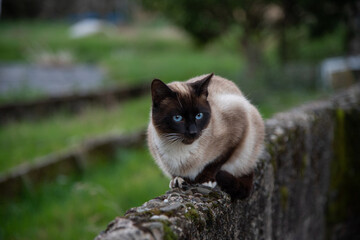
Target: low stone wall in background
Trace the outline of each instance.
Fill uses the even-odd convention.
[[[0,124],[1,124],[15,120],[28,119],[38,119],[52,114],[60,109],[74,113],[79,112],[88,106],[98,105],[99,106],[110,106],[126,100],[149,94],[150,90],[148,83],[136,86],[128,87],[114,87],[111,89],[107,89],[98,91],[59,96],[48,97],[24,102],[7,103],[0,105]]]
[[[254,191],[248,199],[232,203],[227,195],[218,189],[211,189],[197,185],[191,186],[183,190],[177,189],[169,191],[164,195],[151,200],[139,207],[130,209],[124,217],[118,217],[108,225],[107,229],[97,236],[95,240],[126,239],[292,239],[360,239],[359,221],[360,211],[359,202],[360,178],[358,173],[360,168],[360,84],[325,101],[314,102],[285,113],[281,113],[266,121],[266,149],[256,169]]]
[[[7,171],[0,173],[0,199],[9,199],[20,196],[25,191],[31,192],[35,187],[64,175],[69,175],[75,173],[81,173],[94,164],[99,161],[109,160],[113,158],[119,149],[130,148],[143,147],[145,143],[145,131],[139,131],[139,132],[127,135],[113,135],[100,137],[85,141],[80,145],[70,149],[64,150],[61,152],[51,154],[37,159],[32,163],[28,163],[26,162]]]

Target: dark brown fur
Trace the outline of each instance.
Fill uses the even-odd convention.
[[[233,200],[236,199],[243,199],[249,196],[251,192],[252,188],[253,177],[253,173],[240,177],[235,177],[229,173],[225,171],[220,170],[222,165],[226,163],[230,158],[238,146],[242,144],[245,138],[241,138],[237,144],[232,147],[228,149],[228,151],[220,155],[215,159],[208,164],[198,175],[193,181],[188,178],[183,179],[188,183],[202,183],[211,181],[212,182],[217,182],[223,191],[227,192]],[[246,133],[243,134],[246,136]]]
[[[243,199],[249,196],[252,190],[253,184],[254,173],[253,172],[247,175],[239,177],[236,177],[225,171],[220,170],[216,175],[216,180],[219,185],[223,191],[227,192],[231,197],[233,200],[238,199]]]
[[[189,84],[188,88],[189,94],[185,94],[181,92],[176,92],[158,80],[154,80],[152,84],[153,105],[152,112],[154,126],[161,133],[173,133],[175,132],[183,134],[186,143],[191,143],[199,137],[202,130],[206,128],[209,122],[211,114],[211,107],[206,99],[207,93],[207,83],[205,81],[198,84]],[[180,115],[184,117],[184,121],[177,123],[175,123],[171,117],[175,115]],[[199,112],[203,113],[203,119],[194,122],[195,117]],[[191,134],[191,128],[195,126],[196,130],[192,129],[197,134]]]

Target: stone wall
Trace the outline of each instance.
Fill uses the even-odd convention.
[[[111,135],[90,139],[75,147],[41,157],[36,159],[32,162],[26,162],[4,172],[0,172],[0,200],[5,199],[9,199],[19,197],[24,191],[31,192],[35,187],[44,183],[50,180],[53,180],[62,175],[69,175],[73,173],[81,173],[98,161],[109,160],[113,158],[118,150],[122,148],[132,148],[143,147],[145,142],[145,131],[143,130],[129,135]]]
[[[118,217],[109,224],[106,230],[97,236],[95,240],[116,239],[359,239],[359,190],[360,180],[357,176],[359,170],[360,144],[360,84],[338,94],[329,100],[312,103],[278,115],[267,121],[266,149],[257,167],[254,190],[251,196],[246,200],[231,202],[228,195],[218,189],[210,189],[199,185],[189,186],[186,190],[175,189],[145,203],[139,207],[130,209],[124,217]]]
[[[112,89],[108,89],[80,94],[74,94],[59,96],[47,97],[30,101],[0,104],[0,124],[23,119],[37,119],[48,116],[60,110],[62,110],[73,113],[81,112],[86,106],[109,106],[114,105],[123,101],[142,96],[149,93],[149,84],[143,84],[138,86],[128,87],[113,87]]]

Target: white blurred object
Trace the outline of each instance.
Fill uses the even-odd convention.
[[[325,59],[321,64],[320,70],[322,85],[327,88],[332,87],[330,88],[335,88],[347,86],[353,84],[357,80],[353,72],[360,71],[360,54],[359,56],[339,57]]]
[[[94,19],[86,19],[78,22],[71,26],[70,31],[70,37],[73,38],[79,38],[84,37],[95,34],[100,32],[104,32],[108,29],[113,27],[113,25],[108,22],[102,20]]]

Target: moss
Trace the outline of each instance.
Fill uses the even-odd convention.
[[[169,217],[165,211],[165,213],[163,212],[158,208],[155,208],[151,209],[147,211],[139,212],[134,212],[130,214],[132,215],[126,215],[125,218],[128,218],[132,216],[136,216],[143,217],[145,216],[150,217],[156,215],[167,215]]]
[[[187,210],[188,211],[184,214],[185,218],[186,218],[197,224],[200,222],[200,216],[194,205],[190,203],[188,203],[186,204]]]
[[[331,176],[330,191],[332,198],[328,205],[328,213],[327,217],[328,223],[333,224],[346,221],[351,215],[355,216],[360,214],[360,195],[355,193],[360,187],[360,176],[358,172],[360,168],[360,162],[358,161],[360,157],[360,148],[357,146],[360,138],[360,110],[349,110],[345,111],[341,109],[337,109],[335,112],[335,116],[336,122],[334,132],[334,141],[333,145],[334,153],[334,159],[331,164]]]
[[[154,209],[150,209],[150,210],[139,213],[135,213],[135,215],[140,216],[149,216],[160,215],[164,215],[168,217],[173,217],[176,213],[177,211],[176,210],[168,211],[162,211],[158,208],[152,208]]]
[[[280,199],[281,205],[284,211],[285,210],[286,210],[288,206],[289,192],[288,188],[285,186],[281,186],[279,190],[280,190]]]
[[[211,207],[214,208],[218,208],[220,206],[218,202],[216,201],[212,202],[212,203]]]
[[[300,169],[300,174],[301,178],[303,178],[305,174],[305,172],[307,165],[308,159],[307,161],[308,157],[308,154],[304,154],[302,158]]]
[[[161,221],[161,222],[163,225],[164,236],[163,237],[164,240],[177,240],[178,238],[178,237],[173,231],[170,226],[170,223],[167,221]]]
[[[206,211],[206,223],[208,227],[212,226],[214,223],[215,218],[214,213],[210,210],[212,209],[208,208],[204,211]]]
[[[339,109],[337,110],[336,111],[336,120],[334,148],[334,152],[336,160],[335,162],[334,162],[336,170],[336,179],[332,178],[331,187],[335,188],[339,186],[339,182],[337,180],[338,178],[342,179],[345,174],[347,170],[347,161],[346,157],[347,153],[346,150],[347,142],[345,128],[345,114],[344,110],[340,109]]]
[[[185,205],[186,207],[191,209],[195,209],[195,206],[191,203],[186,203]]]
[[[196,227],[200,230],[202,230],[205,228],[205,224],[204,220],[203,222],[199,213],[196,209],[190,209],[184,214],[185,218],[186,218],[192,222],[198,226]]]
[[[331,179],[330,185],[331,191],[335,192],[337,196],[335,200],[329,203],[328,210],[328,220],[332,223],[343,220],[346,214],[346,198],[343,191],[344,181],[345,175],[348,168],[347,157],[347,153],[346,149],[347,143],[346,131],[345,129],[346,115],[343,109],[338,109],[335,111],[336,117],[336,123],[334,131],[334,141],[333,145],[334,151],[334,159],[331,165]]]
[[[208,197],[210,197],[214,199],[220,199],[221,197],[222,196],[218,193],[214,191],[211,191],[208,195]]]
[[[186,218],[196,223],[199,222],[200,216],[197,210],[195,209],[188,209],[188,210],[184,215]]]
[[[277,170],[277,163],[276,158],[272,157],[270,161],[271,164],[273,168],[274,174],[276,174]]]
[[[161,209],[155,208],[153,209],[151,209],[147,211],[137,213],[133,213],[133,215],[138,216],[148,216],[159,215],[163,213],[159,210]]]
[[[148,211],[148,212],[152,214],[153,215],[159,215],[163,212],[161,210],[157,208],[154,208]]]
[[[274,173],[276,173],[277,169],[277,164],[275,156],[276,154],[275,155],[274,145],[271,143],[267,143],[266,148],[268,153],[269,153],[271,157],[270,162],[273,168]]]

